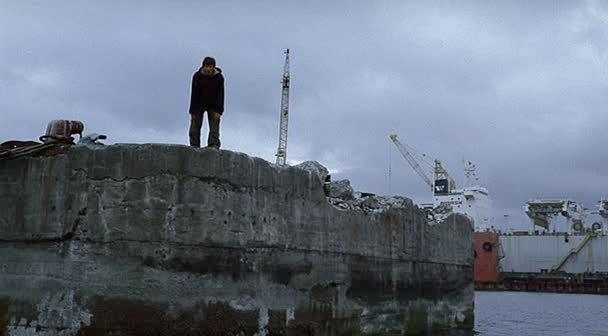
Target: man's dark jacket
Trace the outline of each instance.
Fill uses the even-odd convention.
[[[202,73],[202,68],[197,71],[193,76],[192,82],[191,101],[189,111],[190,113],[204,111],[214,111],[223,114],[224,108],[224,78],[221,69],[216,67],[213,75],[206,75]]]

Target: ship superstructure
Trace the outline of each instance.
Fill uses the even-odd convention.
[[[459,189],[454,189],[444,193],[435,192],[433,198],[434,202],[432,206],[436,207],[447,204],[451,206],[454,212],[465,214],[473,220],[475,231],[484,232],[495,230],[493,223],[492,208],[492,201],[486,188],[479,186],[472,186]]]
[[[456,182],[450,175],[443,165],[441,161],[437,159],[433,160],[433,176],[432,180],[404,145],[398,140],[396,133],[389,137],[403,156],[414,170],[431,189],[433,194],[433,204],[420,204],[422,208],[433,209],[442,206],[449,205],[453,212],[464,214],[470,217],[474,224],[475,231],[484,232],[494,230],[492,208],[492,201],[486,188],[478,185],[472,185],[471,181],[478,182],[475,173],[475,166],[469,161],[465,167],[465,175],[469,185],[463,188],[458,188]]]
[[[554,218],[560,215],[567,219],[571,232],[583,232],[586,214],[584,207],[576,201],[569,199],[535,199],[527,202],[525,208],[525,212],[531,220],[534,226],[538,226],[548,230]]]

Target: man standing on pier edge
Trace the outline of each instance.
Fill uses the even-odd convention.
[[[207,143],[208,147],[219,149],[221,144],[219,130],[220,118],[224,110],[224,79],[221,69],[217,67],[215,59],[211,57],[205,57],[201,68],[194,73],[192,80],[191,99],[189,111],[191,118],[191,122],[189,132],[190,145],[194,147],[200,147],[200,136],[204,112],[206,111],[208,116],[209,128],[210,128]]]

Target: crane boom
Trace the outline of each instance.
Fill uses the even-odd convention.
[[[276,155],[277,158],[276,163],[279,165],[285,165],[287,156],[287,142],[288,120],[289,96],[290,81],[289,64],[289,48],[285,52],[286,56],[285,61],[283,72],[282,85],[282,91],[280,113],[280,122],[279,139],[279,143]]]
[[[393,135],[388,136],[398,149],[403,156],[408,162],[414,170],[426,183],[433,190],[434,186],[433,182],[427,175],[414,158],[398,139],[396,134],[391,134]]]

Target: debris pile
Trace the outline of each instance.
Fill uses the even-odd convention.
[[[354,195],[354,191],[348,179],[339,180],[334,182],[330,182],[329,187],[329,197],[347,200],[351,200],[355,198]]]
[[[398,196],[379,196],[372,193],[360,192],[355,192],[352,187],[350,181],[346,179],[335,181],[330,181],[331,177],[327,168],[316,161],[306,161],[294,167],[296,167],[307,171],[318,176],[324,185],[324,189],[329,203],[336,208],[342,210],[359,210],[366,213],[375,212],[381,212],[391,208],[399,208],[410,207],[414,204],[409,198]],[[434,225],[442,222],[453,213],[453,209],[451,205],[443,203],[434,208],[424,208],[429,224]]]
[[[430,224],[434,224],[443,222],[447,217],[453,213],[453,209],[452,206],[446,203],[441,203],[441,204],[434,208],[429,210],[427,213],[427,216],[429,219]]]
[[[97,141],[107,139],[107,136],[102,134],[92,133],[81,138],[78,142],[78,144],[87,145],[105,145],[102,143]]]
[[[337,209],[344,210],[359,210],[367,213],[374,212],[381,212],[393,207],[404,207],[411,206],[412,202],[409,198],[398,196],[387,197],[383,196],[378,196],[372,193],[358,192],[354,191],[349,180],[345,179],[334,181],[330,181],[330,177],[328,169],[318,162],[314,161],[306,161],[294,167],[296,167],[307,171],[318,176],[324,185],[328,202]]]
[[[383,196],[378,196],[373,194],[356,192],[352,194],[354,198],[348,199],[329,197],[327,198],[329,203],[335,207],[342,210],[360,210],[366,213],[375,212],[381,212],[391,208],[401,208],[411,206],[412,202],[409,198],[398,196],[393,196],[389,197]]]
[[[309,172],[318,176],[320,176],[319,177],[321,181],[325,181],[326,177],[330,174],[329,173],[328,169],[316,161],[306,161],[294,166],[297,168],[299,168]]]

